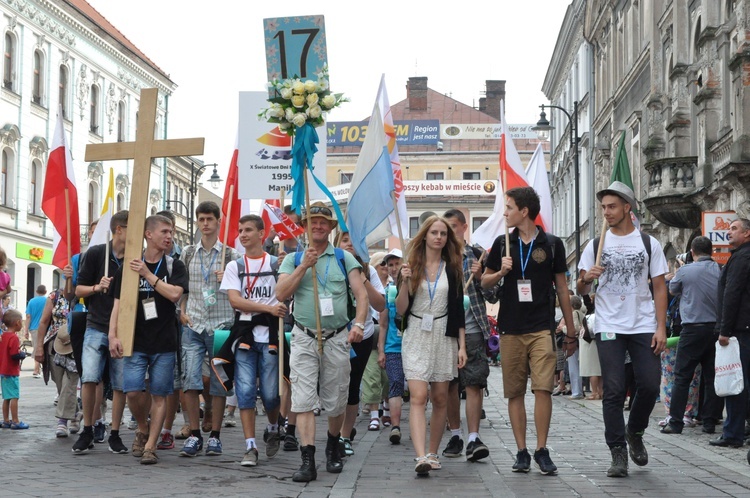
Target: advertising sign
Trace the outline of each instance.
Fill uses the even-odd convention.
[[[451,196],[495,196],[498,185],[497,180],[448,180],[444,181],[422,180],[411,181],[407,179],[404,183],[404,191],[408,197],[415,196],[440,196],[444,197]],[[348,183],[329,188],[335,199],[339,201],[348,199],[350,184]]]
[[[409,120],[407,121],[393,121],[396,132],[396,138],[398,146],[409,145],[436,145],[439,140],[439,120]],[[327,122],[327,146],[361,146],[367,133],[368,121],[362,122]]]
[[[52,260],[53,252],[51,247],[45,248],[17,242],[16,245],[16,258],[42,263],[52,264]]]
[[[738,218],[737,214],[733,211],[728,211],[724,212],[702,212],[702,234],[710,239],[714,247],[729,247],[728,239],[728,235],[730,224]]]
[[[485,123],[483,124],[440,124],[440,134],[441,140],[464,139],[500,139],[502,131],[502,126],[500,123],[490,124]],[[535,124],[509,124],[508,126],[512,139],[519,139],[538,140],[538,134],[531,129]]]

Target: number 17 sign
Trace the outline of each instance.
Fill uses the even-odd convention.
[[[325,33],[324,16],[306,16],[264,19],[264,30],[268,81],[279,79],[283,80],[289,78],[311,79],[315,80],[317,75],[327,62],[327,53]]]

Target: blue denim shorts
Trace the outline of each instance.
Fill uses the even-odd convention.
[[[239,410],[255,408],[259,380],[260,393],[264,408],[268,413],[280,405],[278,377],[278,355],[269,354],[269,343],[254,343],[252,349],[237,349],[235,356],[235,390],[237,397]]]
[[[87,326],[84,337],[81,362],[83,371],[81,378],[81,383],[97,383],[101,382],[104,369],[109,358],[109,364],[110,382],[113,390],[122,391],[123,387],[123,359],[114,359],[110,357],[109,348],[108,334],[104,332],[88,327]]]
[[[214,336],[206,331],[200,333],[188,327],[183,327],[182,340],[182,388],[185,392],[190,390],[203,391],[203,367],[207,354],[210,359],[213,355],[213,344]],[[226,391],[220,381],[216,376],[212,369],[209,369],[210,386],[209,391],[212,396],[232,396],[233,390]]]
[[[146,374],[148,371],[150,394],[157,396],[166,396],[173,393],[175,356],[175,352],[161,353],[151,355],[134,351],[132,356],[123,358],[124,362],[123,377],[123,393],[146,391]]]
[[[385,361],[386,371],[389,381],[389,398],[394,398],[404,396],[404,385],[405,377],[403,369],[402,357],[401,353],[385,353]]]

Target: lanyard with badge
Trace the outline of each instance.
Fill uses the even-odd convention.
[[[211,274],[211,269],[216,261],[218,251],[214,253],[212,258],[207,267],[204,266],[202,253],[199,249],[200,266],[204,281],[206,285],[202,291],[205,306],[212,306],[217,303],[216,292],[214,288],[209,288],[209,281]]]
[[[439,264],[435,279],[434,286],[432,286],[428,275],[426,274],[426,278],[429,298],[430,302],[429,307],[430,311],[437,289],[438,283],[443,266],[443,261],[441,260]],[[422,315],[421,328],[422,331],[429,332],[433,330],[434,314],[430,313],[425,313]]]
[[[536,236],[536,232],[534,238],[530,243],[528,252],[524,260],[523,243],[519,233],[519,239],[520,263],[522,275],[522,279],[517,281],[518,295],[519,302],[533,302],[532,295],[531,279],[525,279],[525,273],[533,248],[534,243]]]
[[[144,317],[146,321],[158,318],[154,297],[150,297],[151,290],[156,290],[146,281],[148,288],[148,295],[150,296],[142,300],[142,304],[144,312]],[[164,258],[163,255],[154,271],[154,275],[158,278],[156,279],[159,280],[158,273],[162,262]],[[145,259],[142,259],[146,265]],[[146,279],[142,277],[144,281]]]
[[[321,316],[325,317],[334,315],[333,298],[327,290],[326,287],[330,267],[331,255],[328,255],[327,260],[324,278],[325,279],[321,280],[319,271],[317,277],[318,281],[322,287],[322,294],[319,298],[320,310]]]
[[[266,257],[266,253],[264,253],[261,262],[260,266],[257,273],[256,273],[252,282],[250,280],[250,274],[249,269],[250,269],[248,256],[244,255],[244,259],[246,272],[246,278],[247,298],[250,299],[252,298],[252,292],[256,284],[262,270],[263,270]],[[252,321],[253,314],[249,312],[244,312],[240,314],[240,321]]]

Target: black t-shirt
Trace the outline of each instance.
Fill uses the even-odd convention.
[[[177,350],[178,330],[177,318],[175,313],[177,305],[157,292],[152,287],[142,276],[139,282],[139,291],[134,340],[134,351],[150,354],[173,352]],[[179,260],[173,260],[171,274],[168,273],[167,257],[163,256],[159,263],[146,263],[149,269],[163,282],[181,287],[187,292],[189,279],[184,263]],[[146,322],[142,300],[153,297],[155,304],[157,317]],[[112,285],[114,299],[119,299],[122,279],[122,269],[118,269]]]
[[[104,275],[106,254],[106,248],[104,244],[91,246],[82,257],[77,281],[78,285],[94,286],[98,284]],[[108,332],[114,298],[111,293],[96,293],[86,298],[86,305],[88,310],[87,319],[87,326],[106,333]],[[114,277],[118,269],[122,265],[122,261],[117,259],[112,252],[110,243],[108,277]]]
[[[552,292],[555,274],[567,272],[565,249],[563,243],[559,238],[545,232],[538,226],[539,230],[533,244],[523,244],[523,252],[524,260],[529,259],[524,271],[525,279],[531,280],[532,302],[519,302],[518,280],[523,279],[518,233],[517,229],[510,234],[510,253],[513,260],[512,269],[504,278],[503,289],[498,316],[498,330],[508,334],[522,334],[549,329],[553,320],[554,296]],[[486,267],[495,271],[500,270],[505,252],[505,238],[503,234],[496,239],[488,257]]]

